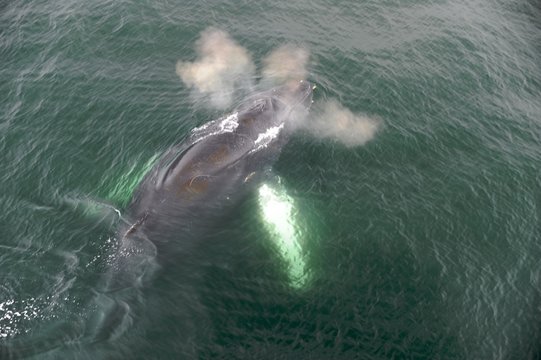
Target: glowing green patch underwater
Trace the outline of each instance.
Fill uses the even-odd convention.
[[[300,233],[295,221],[295,206],[294,199],[287,194],[286,188],[282,186],[278,183],[271,186],[268,184],[263,184],[259,189],[258,198],[261,211],[262,217],[268,230],[271,234],[276,249],[287,266],[288,274],[291,286],[298,288],[304,287],[308,281],[308,273],[301,243]]]
[[[132,195],[133,191],[156,162],[160,154],[156,154],[141,166],[134,164],[130,167],[128,171],[124,172],[114,184],[112,189],[107,190],[107,186],[103,193],[96,196],[65,196],[62,201],[74,211],[79,213],[88,219],[100,222],[107,221],[111,226],[121,215],[121,209],[127,205]]]
[[[133,164],[129,170],[122,175],[116,183],[113,189],[107,194],[107,199],[123,207],[126,206],[134,191],[137,186],[156,162],[160,155],[161,154],[154,154],[144,165],[140,167],[135,164]]]

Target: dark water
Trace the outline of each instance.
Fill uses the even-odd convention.
[[[536,359],[541,357],[541,185],[541,6],[534,0],[488,1],[322,1],[222,2],[27,0],[0,2],[0,343],[25,355],[38,352],[36,358],[112,358],[379,359]],[[350,110],[383,119],[383,127],[367,145],[353,148],[301,134],[294,136],[273,168],[280,181],[274,184],[274,194],[290,204],[279,211],[288,215],[296,244],[286,253],[277,242],[281,233],[267,224],[261,209],[261,194],[256,192],[212,227],[212,234],[197,240],[197,251],[157,275],[130,310],[122,333],[90,344],[84,336],[95,329],[95,313],[108,306],[106,301],[96,300],[97,287],[106,272],[118,220],[112,207],[123,210],[136,183],[156,156],[180,140],[193,128],[222,114],[194,104],[175,71],[176,61],[195,59],[194,42],[208,26],[220,27],[251,52],[258,68],[267,52],[289,41],[311,49],[310,80],[319,85],[313,100],[337,99]],[[301,282],[292,282],[293,268],[306,275]],[[296,259],[287,258],[296,249]]]

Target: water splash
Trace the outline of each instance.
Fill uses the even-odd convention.
[[[250,88],[252,76],[255,71],[255,66],[248,51],[233,40],[226,32],[212,28],[203,31],[196,45],[198,59],[193,62],[185,62],[179,61],[176,66],[176,73],[186,85],[194,90],[194,95],[208,98],[212,107],[220,109],[224,109],[231,105],[236,88]]]
[[[292,44],[287,44],[279,47],[271,52],[263,61],[264,67],[262,72],[263,78],[278,83],[286,82],[290,80],[299,80],[306,79],[308,74],[307,66],[310,54],[307,48],[297,47]]]
[[[371,140],[374,137],[381,126],[381,121],[378,119],[356,114],[339,103],[335,100],[329,100],[329,101],[316,105],[313,111],[314,116],[307,118],[302,118],[293,125],[299,129],[303,129],[316,138],[334,140],[348,147],[360,146]]]
[[[237,92],[253,88],[252,80],[255,70],[251,55],[247,50],[235,42],[225,31],[213,28],[209,28],[202,32],[196,46],[198,57],[195,62],[177,62],[176,72],[187,86],[193,89],[196,96],[203,96],[210,106],[215,108],[224,109],[231,105]],[[331,139],[349,147],[360,146],[371,140],[381,126],[381,120],[354,113],[342,105],[336,100],[330,100],[316,105],[311,117],[299,116],[290,120],[291,128],[305,130],[308,134],[321,139]],[[310,53],[307,48],[291,44],[285,44],[276,48],[263,59],[262,79],[259,85],[268,86],[274,86],[307,79]]]
[[[56,317],[55,313],[52,311],[52,307],[57,307],[52,296],[48,296],[43,299],[33,298],[19,300],[15,299],[7,299],[0,303],[0,339],[13,337],[20,334],[30,332],[30,327],[23,325],[29,325],[32,321],[41,320],[49,320]]]

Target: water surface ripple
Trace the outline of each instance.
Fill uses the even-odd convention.
[[[282,1],[263,2],[141,1],[20,0],[0,2],[0,338],[0,344],[40,359],[73,358],[224,358],[271,359],[278,358],[381,359],[537,359],[541,357],[541,186],[541,8],[535,0],[487,1]],[[383,126],[371,142],[356,148],[299,133],[287,145],[274,169],[293,205],[310,283],[301,289],[289,287],[285,261],[269,242],[272,237],[263,223],[255,194],[221,222],[190,259],[178,259],[178,265],[159,275],[128,313],[133,323],[125,323],[125,334],[89,345],[81,334],[91,328],[94,315],[111,305],[105,300],[93,302],[115,239],[116,213],[99,202],[123,211],[135,182],[156,156],[183,138],[193,128],[222,114],[195,102],[174,71],[177,60],[195,60],[194,41],[209,26],[222,29],[251,52],[259,70],[263,56],[285,42],[304,46],[311,51],[309,80],[318,84],[314,100],[337,99],[353,112],[381,118]]]

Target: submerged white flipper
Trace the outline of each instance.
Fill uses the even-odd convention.
[[[302,238],[302,232],[299,228],[298,219],[299,214],[297,213],[295,201],[287,192],[287,188],[281,183],[277,176],[272,182],[263,183],[259,188],[258,193],[258,200],[261,211],[261,216],[266,228],[270,233],[274,248],[280,256],[286,267],[290,285],[298,289],[306,287],[309,281],[309,270],[307,265],[305,239]]]

